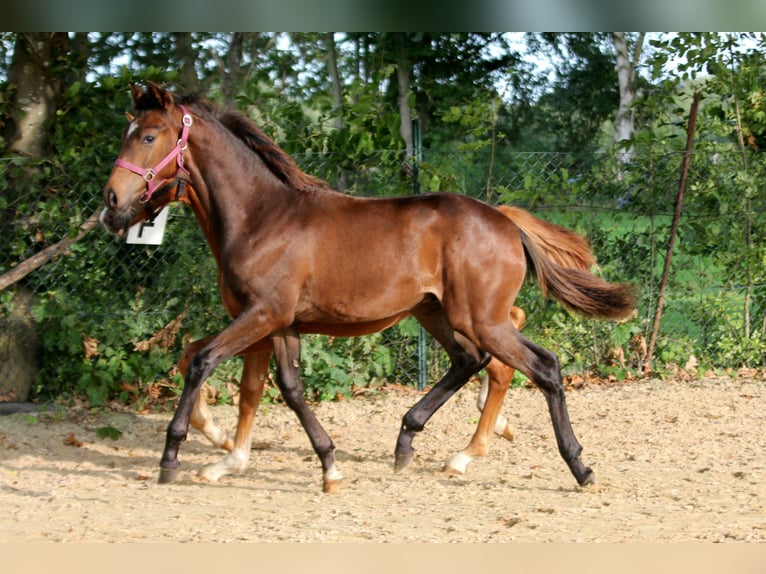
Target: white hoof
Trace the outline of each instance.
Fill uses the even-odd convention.
[[[461,475],[465,474],[468,465],[474,458],[461,451],[455,455],[445,464],[444,471],[450,474]]]
[[[241,473],[247,468],[248,460],[233,456],[233,453],[226,456],[221,462],[203,467],[199,472],[198,476],[203,479],[212,482],[216,482],[221,478],[227,475]]]
[[[216,482],[223,477],[234,472],[222,463],[217,463],[215,464],[206,466],[201,469],[198,474],[199,478],[211,482]]]

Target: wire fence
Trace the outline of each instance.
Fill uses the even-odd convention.
[[[227,322],[217,293],[215,264],[191,213],[183,207],[172,208],[163,246],[129,246],[97,229],[80,228],[101,206],[100,182],[69,181],[65,164],[9,158],[0,161],[0,276],[0,400],[23,400],[86,388],[123,389],[139,381],[169,377],[185,341],[213,333]],[[528,312],[527,336],[558,353],[565,370],[599,369],[603,372],[638,369],[646,357],[646,345],[656,310],[682,156],[678,151],[639,151],[628,165],[609,155],[581,157],[575,154],[499,152],[487,148],[479,152],[425,153],[418,173],[422,192],[441,190],[471,195],[493,204],[512,203],[583,234],[592,242],[602,274],[609,281],[629,281],[639,288],[638,314],[633,320],[617,325],[576,319],[540,296],[536,287],[525,287],[518,303]],[[764,226],[763,154],[750,154],[745,168],[740,154],[706,149],[693,155],[654,360],[657,369],[671,363],[692,369],[763,368],[766,364],[766,254],[761,240]],[[427,362],[418,357],[418,325],[407,323],[355,342],[310,336],[304,346],[304,377],[325,395],[375,380],[413,385],[424,378],[433,383],[445,368],[445,358],[429,339]],[[368,196],[412,193],[412,170],[401,153],[386,151],[372,154],[351,168],[329,154],[295,155],[303,170],[324,178],[347,193]],[[26,273],[31,258],[42,253],[46,262]],[[7,279],[14,272],[24,277]]]

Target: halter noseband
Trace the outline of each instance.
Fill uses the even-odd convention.
[[[185,106],[179,106],[183,114],[181,135],[175,147],[153,168],[143,168],[120,158],[116,159],[115,165],[127,169],[143,178],[147,186],[146,190],[139,200],[140,203],[146,205],[151,219],[154,212],[150,204],[151,198],[158,189],[163,188],[173,179],[177,179],[180,187],[186,180],[181,176],[181,172],[189,176],[189,172],[184,165],[183,154],[187,147],[189,129],[193,122],[193,118]],[[175,158],[178,168],[172,178],[158,180],[157,175]]]

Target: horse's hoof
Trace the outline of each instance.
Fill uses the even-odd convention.
[[[586,486],[595,483],[595,476],[593,472],[590,468],[586,468],[586,472],[582,476],[577,478],[579,486]]]
[[[445,465],[442,471],[447,474],[458,476],[465,474],[468,465],[473,460],[472,456],[468,455],[461,451],[452,457]]]
[[[222,464],[213,464],[201,468],[198,472],[198,477],[205,481],[213,483],[218,482],[220,478],[229,474],[228,469]]]
[[[334,479],[330,480],[323,480],[323,492],[327,494],[333,494],[339,491],[342,480],[338,479]]]
[[[335,493],[339,490],[343,477],[341,473],[334,465],[323,474],[323,492],[329,494]]]
[[[508,424],[500,435],[503,438],[511,442],[514,440],[515,436],[511,428]]]
[[[407,452],[401,453],[396,453],[395,458],[394,471],[399,472],[405,468],[411,461],[414,455],[414,451]]]
[[[161,468],[158,481],[159,484],[167,484],[171,483],[177,479],[180,469],[176,468]]]

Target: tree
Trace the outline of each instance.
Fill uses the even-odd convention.
[[[394,36],[398,98],[398,107],[400,118],[400,133],[405,144],[406,156],[408,159],[414,157],[414,148],[412,122],[412,116],[409,101],[411,90],[411,82],[412,70],[408,55],[407,37],[405,33],[395,33]]]
[[[194,91],[199,88],[199,81],[196,70],[197,51],[193,43],[192,33],[186,32],[173,33],[173,36],[177,60],[180,64],[179,79],[185,91],[189,92]]]
[[[47,122],[54,117],[62,89],[62,77],[56,73],[55,69],[65,57],[70,46],[69,38],[66,33],[20,33],[16,35],[12,63],[7,75],[12,91],[10,106],[10,114],[13,119],[12,132],[6,135],[9,142],[9,151],[27,156],[40,157],[45,154],[48,139]]]
[[[766,279],[763,263],[766,253],[762,242],[753,240],[763,223],[762,210],[754,208],[754,202],[762,199],[763,163],[760,158],[758,141],[766,132],[766,100],[763,89],[763,79],[766,74],[766,34],[679,33],[662,37],[651,43],[655,49],[652,64],[654,79],[664,77],[666,83],[678,86],[680,91],[694,84],[703,84],[705,97],[702,108],[706,144],[714,159],[707,168],[711,173],[710,183],[697,194],[697,201],[706,205],[713,215],[730,219],[723,234],[716,225],[705,225],[695,229],[697,242],[709,246],[707,253],[715,256],[726,270],[727,281],[743,287],[742,318],[741,328],[743,339],[738,350],[742,357],[765,357],[764,344],[766,340],[766,297],[756,287]],[[726,161],[732,149],[736,150],[737,162]],[[755,315],[759,311],[763,315],[760,320]]]
[[[555,76],[531,109],[527,109],[521,120],[525,139],[538,140],[550,151],[564,151],[582,154],[601,146],[600,136],[605,122],[614,117],[619,99],[619,92],[615,74],[615,59],[610,35],[601,33],[542,33],[528,36],[528,47],[533,54],[550,59],[555,69]]]
[[[618,147],[628,146],[620,156],[622,162],[628,162],[632,159],[634,152],[632,141],[635,128],[635,115],[634,106],[637,95],[637,70],[643,47],[645,33],[641,32],[632,40],[623,32],[613,32],[612,37],[615,52],[619,93],[619,102],[614,127],[614,140]]]

